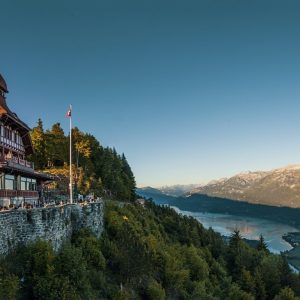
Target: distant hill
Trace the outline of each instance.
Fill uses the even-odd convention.
[[[163,186],[159,188],[158,189],[163,193],[167,195],[178,197],[190,192],[195,189],[201,187],[201,186],[202,185],[198,184],[178,185],[180,184],[176,185],[168,186]]]
[[[141,188],[137,188],[137,191],[140,195],[140,193],[144,193],[159,194],[163,194],[159,189],[153,188],[149,186]]]
[[[300,208],[300,165],[292,165],[282,168],[276,169],[269,171],[243,172],[230,178],[224,178],[194,189],[189,195],[199,194],[236,200],[257,204],[262,204],[276,206],[283,206],[295,208]]]
[[[202,185],[198,184],[195,184],[181,185],[177,184],[179,185],[164,186],[156,188],[150,187],[150,186],[137,189],[142,193],[145,192],[149,193],[160,194],[177,197],[182,196],[189,193],[194,190],[200,187]]]
[[[177,198],[172,196],[166,195],[159,190],[151,187],[146,187],[142,188],[138,188],[136,191],[136,192],[138,195],[148,199],[151,198],[158,204],[166,204],[175,199],[177,199]]]

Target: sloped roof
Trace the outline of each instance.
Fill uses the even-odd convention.
[[[16,113],[12,112],[7,105],[5,97],[0,94],[0,119],[4,121],[5,123],[6,124],[12,126],[12,127],[20,132],[23,142],[25,148],[26,154],[31,154],[33,153],[33,149],[31,140],[30,135],[30,129],[27,124],[20,120]],[[6,93],[8,92],[6,83],[4,79],[0,73],[0,90],[4,91]]]
[[[7,86],[5,81],[1,74],[0,75],[0,89],[4,91],[6,93],[8,93]]]

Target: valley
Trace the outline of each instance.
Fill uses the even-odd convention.
[[[299,270],[300,268],[300,246],[290,241],[298,237],[300,229],[300,208],[279,207],[267,205],[251,204],[251,203],[198,194],[193,194],[188,197],[173,197],[163,194],[157,190],[153,189],[138,189],[138,194],[146,198],[151,198],[156,204],[172,206],[178,212],[184,215],[191,216],[195,218],[207,228],[211,228],[226,237],[230,236],[235,229],[240,230],[242,237],[248,240],[258,240],[261,233],[265,238],[266,242],[270,251],[274,253],[284,252],[290,264]]]

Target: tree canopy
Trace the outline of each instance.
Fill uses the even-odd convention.
[[[133,173],[124,154],[118,154],[115,148],[103,147],[97,139],[92,135],[81,131],[76,127],[72,130],[73,150],[73,160],[72,165],[74,172],[74,181],[76,184],[76,191],[81,194],[93,193],[98,196],[104,195],[126,201],[134,199],[136,185]],[[55,123],[50,130],[44,130],[42,119],[39,119],[36,126],[32,129],[31,136],[34,150],[34,154],[29,157],[34,162],[37,169],[49,172],[58,175],[67,176],[69,163],[69,136],[65,134],[59,123]],[[62,188],[67,189],[67,184],[61,184]]]

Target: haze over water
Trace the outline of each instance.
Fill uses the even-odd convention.
[[[176,207],[172,207],[179,213],[196,218],[206,228],[210,227],[224,236],[230,236],[235,229],[240,230],[242,237],[251,240],[258,240],[261,233],[263,235],[270,251],[274,253],[279,253],[283,251],[290,250],[293,248],[290,244],[283,240],[282,237],[286,232],[299,232],[297,228],[284,224],[264,219],[249,217],[223,214],[196,212],[183,211]]]

